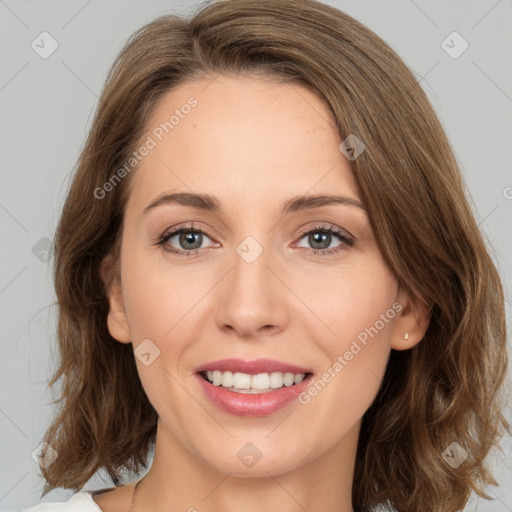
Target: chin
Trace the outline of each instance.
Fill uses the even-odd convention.
[[[208,449],[208,453],[202,452],[202,460],[215,471],[232,476],[243,478],[256,477],[265,477],[287,473],[298,468],[305,460],[309,459],[305,453],[299,453],[296,447],[300,446],[300,442],[291,441],[284,445],[282,438],[272,442],[265,438],[269,433],[266,431],[261,433],[261,441],[255,439],[256,436],[244,436],[233,439],[228,443],[217,445],[214,454]],[[312,454],[310,458],[314,458]]]

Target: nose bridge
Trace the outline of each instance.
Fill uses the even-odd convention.
[[[220,328],[230,326],[244,336],[250,336],[257,333],[260,328],[272,326],[281,329],[286,319],[285,297],[281,297],[283,290],[278,281],[268,267],[272,267],[272,252],[270,248],[265,247],[253,236],[249,235],[236,246],[232,261],[232,269],[226,277],[227,281],[223,291],[225,295],[219,304],[217,319]]]
[[[235,255],[233,259],[233,270],[232,283],[233,289],[237,289],[237,293],[242,292],[242,294],[252,294],[259,291],[266,295],[267,291],[266,288],[269,272],[267,266],[269,263],[270,251],[267,243],[265,247],[253,236],[249,234],[235,249]]]

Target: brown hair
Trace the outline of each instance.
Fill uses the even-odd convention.
[[[255,73],[308,87],[330,107],[342,140],[354,133],[367,148],[351,165],[381,251],[402,286],[430,304],[431,321],[423,341],[408,351],[392,351],[383,382],[375,401],[363,417],[353,485],[353,507],[360,512],[386,502],[403,512],[460,510],[473,490],[486,497],[482,487],[496,483],[484,459],[509,426],[503,414],[500,390],[507,368],[505,314],[501,283],[470,208],[458,165],[446,136],[424,92],[398,55],[367,27],[337,9],[312,0],[227,0],[204,5],[188,19],[166,14],[137,31],[119,54],[108,76],[93,123],[65,203],[55,239],[55,285],[59,308],[58,339],[61,361],[50,382],[51,388],[62,378],[58,410],[44,438],[58,453],[56,461],[41,471],[46,481],[43,495],[57,486],[78,490],[100,469],[106,470],[117,487],[123,470],[137,472],[148,464],[147,455],[155,440],[157,415],[144,392],[137,373],[132,346],[114,341],[107,328],[108,301],[99,270],[103,258],[118,246],[131,173],[100,200],[94,192],[108,182],[136,148],[159,99],[172,88],[188,80],[217,75]],[[467,450],[468,458],[457,468],[450,467],[441,454],[454,441]]]

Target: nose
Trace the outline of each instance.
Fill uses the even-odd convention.
[[[234,253],[233,260],[233,266],[224,278],[222,285],[218,291],[218,305],[216,315],[216,322],[219,328],[229,335],[233,335],[248,340],[255,340],[264,336],[274,335],[284,330],[288,322],[288,301],[289,291],[279,278],[279,267],[268,251],[264,250],[253,261],[242,251]],[[255,250],[255,246],[251,246],[249,252]]]

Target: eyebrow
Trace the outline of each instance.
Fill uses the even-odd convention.
[[[195,208],[215,213],[222,213],[222,209],[219,200],[215,197],[207,194],[185,193],[165,193],[156,197],[143,211],[143,216],[151,210],[161,205],[178,204]],[[367,206],[360,201],[355,199],[339,195],[308,195],[306,196],[295,196],[283,203],[281,215],[287,214],[303,210],[309,210],[332,204],[340,204],[359,208],[367,212]]]

